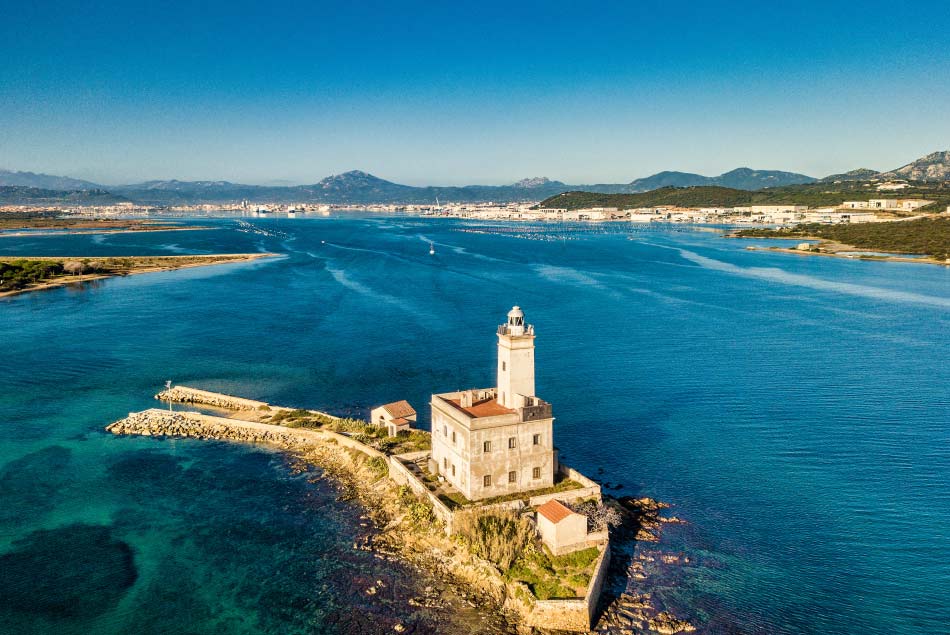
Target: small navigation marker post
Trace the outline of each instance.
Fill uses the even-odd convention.
[[[166,391],[170,390],[172,386],[172,381],[170,380],[166,380],[165,383],[165,387]],[[169,398],[168,403],[169,407],[169,411],[173,411],[172,402]]]

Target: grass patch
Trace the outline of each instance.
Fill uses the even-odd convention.
[[[542,546],[533,542],[504,574],[510,580],[523,582],[539,600],[584,597],[593,573],[593,566],[600,554],[599,548],[593,547],[555,557]]]
[[[597,547],[590,547],[585,549],[576,551],[558,556],[553,556],[549,559],[556,570],[579,569],[584,569],[592,565],[597,558],[600,552]]]
[[[556,483],[551,487],[495,497],[478,501],[482,504],[487,505],[518,500],[522,500],[526,501],[532,497],[557,493],[577,489],[584,487],[579,483],[570,479],[565,479]]]
[[[422,430],[412,430],[399,432],[396,437],[390,437],[385,427],[373,425],[363,420],[350,418],[337,418],[313,411],[304,409],[284,410],[276,412],[264,421],[265,423],[292,428],[322,429],[348,435],[358,442],[389,455],[431,450],[431,434]]]
[[[406,518],[414,527],[431,529],[437,525],[437,520],[433,511],[432,505],[425,499],[414,494],[412,490],[406,485],[399,487],[398,500],[400,505],[406,512]]]
[[[437,497],[451,510],[454,510],[462,508],[470,504],[470,501],[465,496],[458,492],[454,492],[447,494],[441,494]]]

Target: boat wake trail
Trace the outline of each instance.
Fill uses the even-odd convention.
[[[709,258],[687,250],[676,249],[683,258],[705,268],[744,277],[759,279],[783,284],[892,302],[921,304],[950,309],[950,298],[945,298],[864,285],[826,280],[808,275],[792,273],[774,267],[741,267],[731,263]]]
[[[404,311],[416,317],[424,320],[431,317],[425,313],[419,310],[412,303],[397,297],[376,291],[348,276],[344,270],[328,268],[327,269],[337,283],[348,289],[359,294],[371,297],[375,300],[388,304]]]

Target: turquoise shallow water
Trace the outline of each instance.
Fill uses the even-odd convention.
[[[275,260],[115,279],[85,287],[29,294],[0,301],[0,505],[0,586],[9,591],[0,603],[0,626],[20,632],[389,632],[406,605],[395,590],[388,602],[366,598],[361,582],[381,575],[411,595],[413,572],[352,552],[359,511],[337,501],[331,484],[294,475],[280,455],[227,444],[112,438],[100,428],[131,410],[147,407],[165,379],[282,403],[362,415],[374,404],[407,397],[426,418],[429,393],[492,383],[494,328],[513,303],[522,305],[537,330],[538,392],[555,407],[557,444],[567,462],[606,481],[615,493],[660,497],[690,524],[668,529],[661,550],[689,554],[690,565],[658,570],[645,584],[663,604],[696,620],[705,632],[792,633],[945,633],[950,616],[950,269],[933,266],[812,258],[743,250],[749,243],[676,227],[512,225],[401,218],[352,218],[218,220],[214,231],[0,238],[0,253],[109,255],[274,251],[287,255]],[[35,578],[73,581],[39,588],[44,601],[24,608],[21,570],[39,571]],[[77,613],[70,593],[96,600]],[[419,633],[435,628],[418,615]]]

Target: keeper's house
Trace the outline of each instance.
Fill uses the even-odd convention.
[[[557,459],[553,441],[552,406],[535,395],[534,362],[535,335],[533,326],[526,324],[523,311],[517,305],[508,314],[506,323],[497,328],[498,359],[496,387],[432,395],[432,458],[436,471],[470,500],[476,501],[497,496],[552,487],[557,469]]]

